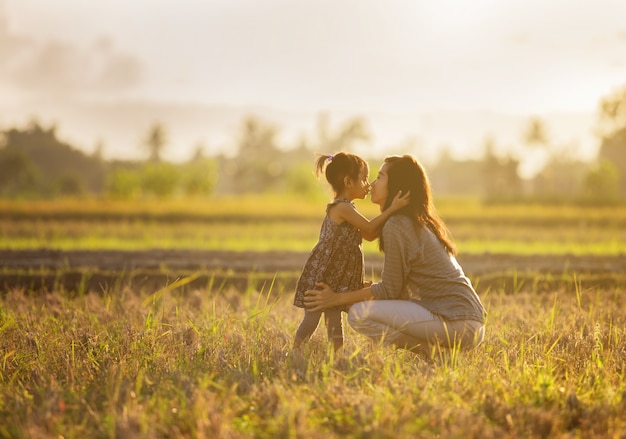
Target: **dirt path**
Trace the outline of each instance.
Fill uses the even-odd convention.
[[[269,282],[275,282],[287,289],[292,289],[306,258],[307,253],[283,252],[248,252],[173,250],[122,251],[111,250],[83,251],[33,250],[13,251],[0,249],[0,292],[13,288],[24,288],[36,291],[58,288],[96,290],[100,291],[121,283],[130,285],[134,288],[157,289],[193,272],[203,272],[193,282],[192,286],[203,288],[209,285],[233,285],[238,288],[260,288]],[[495,285],[515,289],[521,284],[537,286],[537,278],[543,282],[543,289],[556,288],[564,274],[575,274],[588,285],[614,288],[622,286],[626,277],[626,256],[523,255],[462,255],[458,258],[466,273],[473,280],[479,278],[481,286]],[[378,276],[382,268],[382,255],[367,255],[366,260],[366,277]]]
[[[11,269],[45,268],[92,269],[111,271],[124,271],[140,269],[194,270],[203,269],[212,270],[217,269],[237,271],[275,272],[280,271],[299,271],[307,257],[307,253],[287,252],[251,252],[172,250],[123,251],[111,250],[83,251],[65,251],[45,250],[0,250],[0,267]],[[626,255],[616,256],[534,255],[527,256],[523,255],[489,254],[473,255],[459,255],[459,261],[468,275],[477,275],[497,272],[526,271],[549,273],[577,272],[594,273],[626,273]],[[380,270],[382,266],[382,255],[367,255],[366,260],[366,271]]]

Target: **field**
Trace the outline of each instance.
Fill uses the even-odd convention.
[[[346,325],[346,348],[337,356],[328,350],[323,328],[319,328],[303,356],[289,352],[301,310],[291,305],[293,285],[307,253],[316,240],[324,204],[282,199],[229,199],[187,202],[117,203],[98,201],[0,202],[0,437],[124,437],[243,437],[495,437],[625,437],[626,426],[626,209],[564,206],[484,206],[472,200],[443,200],[438,206],[459,247],[459,259],[475,285],[489,312],[485,344],[472,352],[441,352],[435,361],[426,361],[409,353],[373,345]],[[365,246],[368,277],[379,277],[381,258],[373,242]],[[377,213],[370,205],[358,205],[370,217]]]
[[[308,252],[316,242],[325,201],[314,203],[295,198],[250,197],[170,202],[118,202],[91,200],[74,200],[47,202],[0,202],[0,249],[31,249],[36,248],[114,250],[175,249],[257,251],[284,250]],[[445,199],[437,204],[441,216],[447,223],[462,254],[481,254],[486,253],[612,255],[623,254],[626,250],[626,206],[596,207],[522,205],[486,206],[474,200]],[[377,214],[377,207],[365,200],[356,205],[370,218]],[[372,254],[377,253],[375,243],[365,243],[365,252]]]

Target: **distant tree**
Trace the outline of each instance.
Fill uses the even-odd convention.
[[[484,150],[483,163],[484,171],[482,174],[485,186],[485,192],[488,198],[493,198],[499,195],[501,181],[500,172],[500,163],[498,158],[495,153],[495,146],[493,138],[486,138],[484,145]]]
[[[615,201],[618,195],[619,176],[615,166],[610,161],[601,161],[598,166],[591,170],[586,176],[584,183],[584,194],[585,198],[601,203]]]
[[[255,117],[248,117],[243,123],[238,143],[238,153],[234,160],[234,170],[232,174],[233,187],[236,192],[243,193],[247,192],[254,193],[274,190],[282,184],[281,178],[285,170],[282,161],[282,152],[277,145],[277,129],[273,126],[263,122]]]
[[[152,162],[160,162],[162,159],[162,154],[168,141],[166,130],[162,124],[156,121],[150,128],[144,141],[143,145],[148,154],[148,160]]]
[[[601,143],[598,155],[599,161],[607,161],[613,164],[618,177],[618,191],[620,196],[626,196],[626,85],[624,87],[607,96],[600,101],[598,119],[598,123],[599,127],[598,132],[601,138]]]
[[[23,152],[16,150],[8,150],[3,147],[0,151],[0,195],[13,197],[18,196],[31,196],[37,193],[40,180],[40,175],[33,163]]]
[[[560,146],[552,146],[552,153],[548,160],[543,167],[532,179],[532,184],[535,196],[540,198],[555,199],[570,199],[578,197],[583,190],[585,176],[589,171],[590,164],[576,159],[576,145],[564,145]]]
[[[545,147],[549,142],[547,131],[544,121],[538,117],[532,117],[528,122],[528,124],[524,133],[524,140],[526,145],[538,147]]]
[[[520,159],[521,161],[530,160],[530,163],[535,163],[537,167],[536,173],[540,173],[552,159],[554,155],[554,151],[552,150],[545,122],[537,116],[533,116],[528,121],[525,129],[521,136],[526,149]]]
[[[205,153],[205,147],[202,143],[198,143],[195,147],[189,161],[181,165],[181,185],[182,193],[187,196],[206,196],[213,193],[217,183],[218,169],[217,160],[208,158]]]
[[[521,196],[521,181],[518,173],[519,161],[510,156],[503,158],[498,157],[495,153],[495,141],[490,137],[485,140],[484,148],[483,169],[483,174],[486,195],[489,200],[509,199]]]
[[[295,164],[304,162],[309,163],[310,166],[313,167],[313,163],[315,159],[315,153],[314,149],[309,140],[305,134],[301,134],[297,142],[295,147],[285,151],[284,156],[285,161],[291,166]]]
[[[99,158],[90,156],[62,141],[57,138],[55,125],[45,129],[38,122],[33,121],[25,128],[12,128],[4,132],[4,145],[3,149],[7,152],[18,153],[27,159],[41,177],[42,184],[40,190],[40,195],[49,195],[54,182],[64,175],[72,174],[80,181],[80,185],[88,191],[95,192],[100,192],[104,184],[105,165]]]
[[[175,165],[170,163],[161,162],[159,163],[148,163],[143,166],[141,170],[141,184],[142,194],[146,196],[153,196],[159,199],[166,199],[172,197],[176,192],[179,187],[181,178],[180,168]]]
[[[86,191],[85,190],[83,182],[81,178],[74,173],[69,173],[63,175],[56,179],[54,183],[53,188],[54,195],[68,196],[75,197],[84,195]]]
[[[105,185],[105,194],[111,198],[122,200],[130,200],[139,196],[141,188],[141,177],[140,172],[136,169],[126,167],[116,166],[108,172]]]
[[[195,159],[185,164],[181,165],[181,180],[182,192],[188,196],[206,196],[210,195],[214,192],[217,182],[218,167],[215,159],[203,158],[201,159]]]
[[[95,148],[91,155],[95,160],[97,160],[101,162],[104,160],[104,150],[105,148],[104,143],[101,139],[96,142]]]
[[[618,191],[621,196],[626,196],[626,126],[611,135],[602,139],[598,157],[600,161],[608,161],[613,165],[617,174],[618,182]]]
[[[197,143],[195,147],[192,155],[190,159],[190,162],[201,161],[205,159],[206,157],[204,144],[200,143]]]
[[[329,185],[327,185],[325,179],[322,181],[317,180],[314,173],[314,169],[312,161],[298,163],[289,168],[286,177],[286,191],[290,194],[305,197],[312,200],[322,199],[329,196]]]
[[[626,127],[626,84],[601,99],[599,103],[598,118],[598,133],[601,138],[605,138],[610,137],[621,130]]]
[[[317,123],[317,129],[320,152],[325,153],[330,153],[338,151],[353,151],[355,143],[362,141],[366,142],[370,140],[371,136],[366,122],[363,118],[357,117],[348,120],[341,125],[336,131],[332,132],[329,125],[329,116],[325,113],[319,113]]]

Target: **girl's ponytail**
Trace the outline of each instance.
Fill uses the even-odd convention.
[[[326,167],[332,162],[333,156],[330,154],[326,155],[322,154],[318,154],[319,156],[316,161],[315,170],[316,176],[320,177],[319,176],[325,173]]]

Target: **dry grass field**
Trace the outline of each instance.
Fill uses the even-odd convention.
[[[132,233],[115,238],[118,227],[125,222],[147,225],[149,232],[166,236],[176,230],[186,236],[179,223],[216,226],[222,235],[228,226],[218,224],[219,210],[194,212],[128,207],[107,208],[86,202],[85,212],[67,207],[3,205],[0,223],[0,437],[67,438],[221,438],[330,437],[620,438],[626,436],[626,272],[623,228],[625,215],[620,211],[609,217],[580,208],[508,208],[481,220],[479,209],[468,205],[460,211],[444,205],[441,211],[455,236],[478,236],[477,242],[499,243],[507,252],[462,251],[470,239],[460,238],[461,260],[488,310],[486,341],[471,352],[438,352],[435,362],[373,344],[346,326],[346,346],[342,354],[332,354],[320,327],[302,355],[293,355],[289,349],[302,312],[291,305],[293,283],[311,241],[315,241],[319,220],[316,209],[299,208],[300,216],[289,217],[278,208],[273,210],[283,225],[275,230],[307,230],[296,246],[257,249],[251,240],[263,237],[263,228],[274,222],[270,216],[256,232],[239,236],[239,247],[208,248],[181,237],[179,246],[160,247],[139,238],[127,247],[116,249],[115,239],[132,241]],[[369,277],[379,277],[380,257],[372,246],[366,252]],[[574,230],[595,237],[578,239],[586,244],[577,252],[567,250],[575,239]],[[519,229],[538,230],[535,248]],[[256,208],[238,211],[241,225]],[[72,221],[79,221],[85,226],[72,237]],[[237,216],[223,207],[223,223]]]

